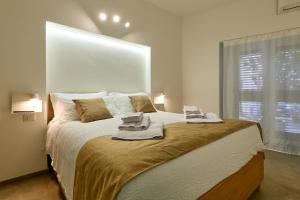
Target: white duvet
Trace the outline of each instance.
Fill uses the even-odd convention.
[[[257,152],[262,150],[263,146],[257,126],[252,126],[245,129],[238,131],[223,138],[186,154],[168,162],[143,173],[133,179],[125,185],[117,196],[117,200],[195,200],[225,178],[237,171],[251,159]],[[57,173],[58,178],[64,190],[67,199],[71,200],[73,196],[73,183],[74,179],[76,158],[82,146],[89,140],[98,136],[112,134],[117,131],[117,127],[121,122],[120,116],[116,118],[87,123],[80,123],[79,121],[63,122],[53,120],[49,125],[47,136],[47,141],[46,148],[53,161],[52,165]],[[185,120],[183,115],[179,114],[162,112],[148,114],[152,121],[159,121],[166,124]]]

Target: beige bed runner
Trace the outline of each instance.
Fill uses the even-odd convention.
[[[161,140],[127,141],[112,140],[110,136],[103,136],[95,138],[87,142],[81,149],[77,158],[73,195],[75,200],[111,200],[115,199],[118,193],[127,182],[139,174],[154,167],[164,163],[188,152],[219,139],[236,131],[257,124],[254,122],[235,120],[224,120],[224,123],[218,124],[188,124],[181,122],[166,125],[164,129],[165,138]]]

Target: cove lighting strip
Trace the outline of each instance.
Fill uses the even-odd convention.
[[[151,47],[130,42],[115,38],[82,30],[63,25],[47,21],[46,24],[46,34],[50,33],[53,34],[63,35],[87,42],[95,43],[101,45],[109,46],[113,46],[115,48],[126,49],[130,51],[135,51],[139,53],[144,55],[145,59],[145,84],[146,86],[145,91],[150,93],[151,91]]]

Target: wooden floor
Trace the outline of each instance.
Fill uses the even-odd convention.
[[[260,191],[254,193],[250,199],[251,200],[300,200],[300,156],[294,156],[275,152],[271,151],[266,151],[265,170],[265,175],[263,183]]]
[[[250,200],[300,200],[300,156],[293,156],[270,151],[266,151],[265,170],[265,178],[260,191],[256,191],[251,197]],[[40,175],[30,178],[0,186],[0,200],[63,200],[64,198],[60,191],[56,178],[48,173],[45,173]]]

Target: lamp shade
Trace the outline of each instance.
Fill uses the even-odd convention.
[[[11,101],[12,107],[12,113],[18,113],[35,112],[42,112],[42,100],[40,99],[38,94],[34,93],[13,93],[12,96],[12,103]]]
[[[157,96],[154,98],[154,104],[164,104],[165,102],[165,95],[163,93],[159,93],[161,94]]]

